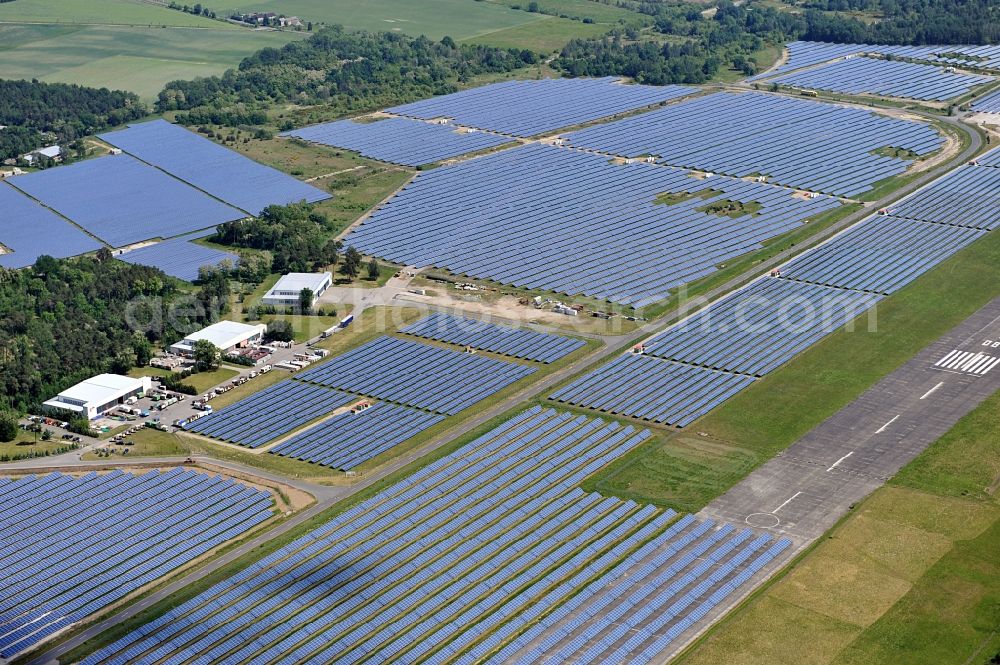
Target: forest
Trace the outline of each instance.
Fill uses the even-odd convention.
[[[536,60],[532,52],[459,44],[446,37],[440,41],[391,33],[356,32],[333,26],[322,30],[302,41],[292,42],[281,48],[266,48],[244,59],[238,67],[218,76],[168,83],[155,104],[158,111],[186,111],[177,115],[178,122],[192,124],[208,122],[227,125],[258,124],[264,120],[264,111],[275,103],[324,104],[332,111],[344,114],[383,107],[453,91],[456,83],[480,74],[510,72]]]
[[[688,83],[695,84],[710,80],[722,67],[730,67],[750,76],[767,63],[754,62],[754,52],[769,44],[775,45],[797,39],[845,43],[912,44],[980,44],[1000,42],[1000,3],[989,0],[807,0],[801,12],[781,11],[772,6],[749,2],[737,6],[728,0],[716,3],[717,10],[713,16],[705,16],[705,4],[643,2],[637,9],[654,17],[654,31],[665,38],[648,38],[633,28],[615,30],[607,36],[569,42],[552,65],[568,76],[626,75],[648,84]],[[884,15],[883,19],[869,25],[840,11],[870,11]]]
[[[27,410],[78,381],[103,372],[126,373],[131,367],[148,363],[154,341],[173,342],[189,332],[215,320],[227,304],[228,285],[213,281],[190,295],[178,290],[179,283],[156,269],[122,262],[103,256],[61,260],[41,256],[33,267],[17,271],[0,269],[0,392],[9,402],[3,406],[19,411]]]
[[[18,80],[0,80],[0,124],[7,127],[0,132],[0,160],[11,158],[49,144],[56,143],[62,145],[106,129],[144,117],[149,112],[134,93],[91,88],[71,84]]]

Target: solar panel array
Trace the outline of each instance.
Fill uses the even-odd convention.
[[[667,362],[643,355],[625,355],[603,366],[554,393],[550,398],[565,403],[584,406],[597,410],[680,427],[686,426],[753,382],[750,376],[716,371],[695,366]]]
[[[269,452],[345,471],[352,469],[407,440],[443,420],[443,416],[384,402],[380,402],[357,413],[343,413],[321,423],[275,446]]]
[[[271,517],[271,495],[229,480],[175,467],[167,472],[150,471],[139,476],[117,470],[104,474],[91,473],[78,477],[57,473],[13,479],[0,479],[0,563],[5,573],[0,578],[0,657],[9,658],[137,590]]]
[[[762,278],[645,342],[643,355],[626,355],[584,376],[551,395],[551,399],[599,410],[683,427],[753,382],[753,377],[769,373],[801,351],[954,254],[1000,224],[1000,169],[982,163],[1000,163],[1000,148],[978,158],[979,165],[965,165],[902,200],[886,215],[874,215],[795,259],[781,269],[781,278]]]
[[[819,42],[795,41],[787,45],[790,57],[784,64],[774,69],[751,77],[750,81],[770,78],[778,74],[801,69],[838,58],[866,53],[877,54],[973,69],[1000,69],[1000,46],[993,45],[979,46],[945,45],[919,46],[901,46],[858,44],[838,44]]]
[[[118,247],[155,237],[165,238],[245,217],[244,213],[217,200],[128,155],[121,154],[93,159],[10,178],[9,183],[66,217],[112,246]]]
[[[226,252],[194,243],[185,237],[168,240],[120,254],[116,258],[129,263],[154,267],[169,275],[188,281],[197,280],[201,266],[216,266],[227,260],[235,267],[239,262],[239,256],[233,253]]]
[[[161,119],[132,125],[125,129],[98,135],[101,139],[146,162],[232,205],[255,215],[270,204],[281,205],[302,201],[313,202],[332,198],[329,194],[282,172],[263,165],[183,128]]]
[[[784,539],[775,541],[726,524],[713,531],[711,521],[700,522],[687,515],[667,533],[651,541],[629,556],[625,562],[592,582],[586,589],[500,649],[484,662],[529,665],[537,663],[646,663],[660,660],[659,656],[687,630],[738,588],[748,583],[788,548],[790,543]],[[473,658],[490,653],[481,647],[463,655],[455,664],[471,665]]]
[[[930,124],[885,116],[863,109],[760,93],[736,93],[722,92],[688,100],[632,117],[570,133],[565,138],[573,146],[624,157],[656,156],[662,163],[741,177],[761,174],[784,185],[844,196],[856,196],[869,190],[878,181],[904,172],[911,163],[904,159],[873,153],[880,148],[896,146],[923,156],[940,148],[944,140]]]
[[[975,111],[980,112],[1000,114],[1000,89],[990,94],[982,97],[972,103],[971,108]]]
[[[764,241],[797,227],[809,218],[840,205],[830,197],[804,198],[782,187],[722,177],[696,179],[686,171],[649,164],[613,164],[604,156],[547,145],[529,145],[422,173],[351,233],[346,242],[366,253],[407,265],[432,266],[514,285],[575,295],[582,294],[625,304],[642,305],[664,299],[672,288],[715,271],[718,263],[759,248]],[[708,206],[726,206],[729,201],[760,205],[759,211],[732,217],[707,212]],[[661,194],[686,194],[688,199],[670,204],[655,203]]]
[[[995,148],[990,151],[978,157],[975,164],[982,166],[995,167],[1000,167],[1000,149]],[[987,176],[984,174],[977,177],[983,178]]]
[[[41,254],[63,258],[100,249],[103,245],[70,223],[13,188],[0,182],[0,243],[11,252],[0,254],[0,266],[7,268],[22,268],[32,265]]]
[[[417,166],[443,160],[509,143],[511,138],[485,132],[459,129],[449,124],[435,124],[409,118],[392,117],[370,122],[357,122],[353,120],[344,120],[320,124],[289,131],[282,134],[321,144],[355,151],[366,157],[409,166]]]
[[[773,79],[776,83],[804,88],[851,94],[872,94],[935,101],[944,101],[967,94],[976,86],[994,81],[993,77],[949,72],[938,66],[865,57],[858,57],[838,61],[805,71],[792,73]]]
[[[83,664],[139,662],[307,662],[418,662],[434,664],[496,650],[531,628],[537,618],[566,601],[624,560],[628,570],[668,550],[684,558],[670,579],[686,602],[664,626],[691,625],[745,581],[754,563],[778,554],[778,541],[687,517],[673,525],[675,513],[582,491],[577,486],[588,475],[647,439],[650,433],[627,426],[535,407],[372,497],[85,659]],[[652,634],[643,644],[648,651],[665,642]],[[707,552],[711,567],[695,560]]]
[[[453,415],[535,372],[535,368],[488,357],[390,337],[381,337],[297,375],[298,379],[448,415]]]
[[[885,216],[873,216],[836,237],[825,245],[822,252],[810,252],[794,260],[781,269],[782,276],[791,279],[844,288],[887,294],[894,292],[941,261],[985,234],[985,230],[924,222]]]
[[[754,376],[767,374],[832,331],[842,327],[880,300],[879,295],[766,277],[728,296],[645,343],[645,354],[676,361]]]
[[[184,429],[203,435],[249,447],[256,448],[298,429],[310,421],[356,401],[357,397],[339,391],[329,390],[323,387],[288,379],[271,386],[218,411],[188,423]]]
[[[976,165],[966,165],[933,182],[929,187],[923,189],[917,194],[891,206],[889,210],[893,216],[932,222],[964,226],[989,230],[1000,227],[1000,169],[988,166],[1000,157],[1000,152],[996,149],[979,158]]]
[[[575,78],[506,81],[470,89],[386,109],[390,113],[424,119],[450,118],[457,124],[522,137],[533,136],[656,104],[697,92],[696,88],[671,85],[657,86],[626,84],[613,77],[591,79]]]
[[[440,313],[434,313],[404,328],[400,332],[424,338],[481,349],[518,358],[547,363],[556,361],[585,345],[583,340],[502,325]]]

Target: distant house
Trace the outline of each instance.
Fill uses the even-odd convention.
[[[57,144],[32,151],[21,156],[29,165],[42,158],[49,158],[58,161],[61,157],[61,149]]]

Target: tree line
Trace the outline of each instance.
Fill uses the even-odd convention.
[[[319,30],[306,40],[292,42],[280,48],[265,48],[244,59],[237,68],[228,70],[222,75],[168,83],[159,94],[156,104],[157,111],[183,111],[177,115],[178,122],[189,124],[209,123],[226,125],[259,124],[266,120],[265,110],[278,103],[323,104],[335,112],[344,114],[383,107],[454,91],[457,83],[481,74],[513,71],[537,60],[533,52],[456,43],[447,37],[439,41],[387,32],[377,33],[345,30],[338,25]]]
[[[134,93],[117,90],[99,89],[70,84],[20,80],[0,80],[0,125],[7,125],[6,129],[0,131],[0,160],[8,159],[52,143],[64,145],[100,131],[144,117],[149,111]]]

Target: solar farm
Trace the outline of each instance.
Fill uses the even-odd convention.
[[[518,137],[529,137],[546,133],[673,100],[697,92],[695,88],[676,86],[652,86],[627,84],[613,77],[592,79],[549,79],[504,82],[470,89],[386,109],[387,113],[426,120],[446,118],[461,126],[475,128]]]
[[[903,173],[910,164],[907,160],[873,153],[880,148],[895,147],[924,156],[940,148],[944,141],[933,128],[925,124],[885,116],[863,109],[763,94],[721,92],[674,104],[644,114],[566,134],[568,144],[582,149],[633,158],[650,155],[665,164],[740,177],[760,175],[775,183],[840,196],[855,197],[871,189],[876,182]],[[839,164],[843,167],[832,171],[829,164]]]
[[[637,306],[665,299],[674,287],[715,271],[718,263],[761,247],[762,242],[802,225],[807,219],[840,206],[837,200],[823,196],[809,198],[782,187],[724,177],[698,178],[683,170],[643,163],[615,164],[604,156],[554,146],[529,145],[422,173],[349,235],[347,241],[363,252],[408,265],[433,265],[461,274],[560,293],[582,294]],[[743,214],[715,214],[712,207],[735,201],[754,209]],[[673,203],[657,202],[665,193],[678,195]]]
[[[603,575],[642,574],[669,612],[614,629],[605,615],[586,627],[595,637],[585,662],[598,662],[605,651],[641,656],[656,652],[748,580],[787,546],[787,542],[675,513],[580,490],[576,485],[591,472],[636,446],[650,434],[641,429],[537,407],[520,413],[478,439],[346,511],[311,532],[85,659],[83,664],[199,660],[222,663],[295,661],[316,662],[475,662],[483,658],[509,663],[501,649],[520,647],[536,620]]]
[[[642,343],[638,355],[627,354],[552,393],[552,400],[656,423],[683,427],[834,331],[848,325],[884,297],[891,294],[986,233],[997,221],[989,217],[998,208],[990,204],[1000,192],[999,168],[980,164],[963,166],[880,214],[876,214],[787,263],[777,276],[761,278]],[[998,150],[986,154],[981,163],[994,163]]]
[[[7,535],[0,559],[6,573],[0,583],[0,656],[8,658],[100,610],[268,519],[272,515],[270,494],[224,479],[177,468],[164,473],[151,471],[138,475],[115,470],[102,475],[94,472],[78,477],[56,473],[12,479],[0,478],[0,496],[7,507],[0,516],[0,529]]]
[[[411,166],[419,166],[510,143],[510,139],[496,134],[454,127],[450,124],[432,123],[403,117],[388,117],[369,122],[358,122],[354,120],[345,120],[315,125],[282,134],[316,143],[355,151],[367,157],[393,163]]]
[[[994,77],[949,72],[938,66],[863,57],[842,60],[803,72],[789,74],[773,79],[775,83],[803,88],[853,94],[872,94],[932,101],[945,101],[968,94],[977,86],[994,82]]]
[[[58,458],[0,477],[0,562],[0,661],[27,654],[91,665],[241,663],[659,663],[675,656],[810,545],[790,520],[755,521],[712,509],[737,483],[754,484],[776,459],[719,436],[707,414],[744,405],[733,396],[779,384],[793,361],[846,328],[864,330],[876,308],[915,299],[900,291],[1000,228],[1000,148],[982,153],[978,137],[960,146],[942,126],[960,122],[873,97],[867,105],[826,102],[813,92],[751,90],[755,80],[812,90],[941,102],[981,92],[1000,47],[881,46],[793,42],[787,63],[746,81],[712,87],[634,85],[618,78],[509,80],[291,131],[274,140],[316,160],[327,148],[357,153],[410,180],[334,237],[392,275],[346,278],[315,294],[324,311],[264,318],[292,323],[295,334],[258,336],[221,347],[220,361],[179,377],[219,382],[177,393],[137,434],[129,417]],[[0,267],[29,267],[42,253],[69,257],[110,246],[115,258],[194,282],[200,268],[240,257],[196,242],[220,223],[256,215],[267,205],[329,199],[326,190],[262,165],[173,123],[155,119],[99,136],[119,153],[7,178],[0,190]],[[802,462],[818,487],[846,458],[850,483],[885,479],[864,470],[868,453],[852,452],[831,466]],[[84,644],[57,641],[99,618],[115,629]],[[940,366],[997,363],[956,347]],[[146,389],[111,403],[122,414],[139,415]],[[276,283],[242,284],[231,295],[241,305]],[[705,480],[695,468],[717,454],[724,480]],[[225,317],[258,323],[261,315],[235,306]],[[818,513],[826,510],[819,492],[799,501]],[[112,616],[141,591],[149,602]],[[702,301],[683,301],[690,284]]]

